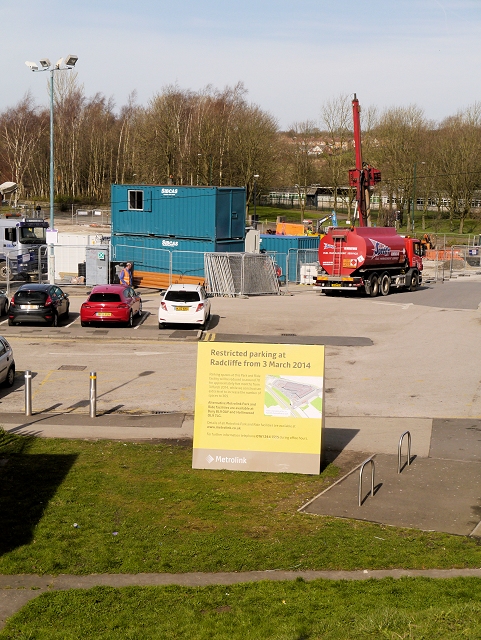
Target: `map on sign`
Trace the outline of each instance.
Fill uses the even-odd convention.
[[[280,376],[266,375],[265,380],[264,411],[264,415],[280,417],[313,418],[322,418],[323,391],[323,377],[293,376]]]

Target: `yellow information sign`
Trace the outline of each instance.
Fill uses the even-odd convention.
[[[323,420],[324,416],[324,345],[292,345],[200,342],[198,348],[193,459],[193,468],[223,469],[318,474],[320,470]]]

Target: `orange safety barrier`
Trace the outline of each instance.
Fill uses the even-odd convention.
[[[459,250],[445,249],[447,250],[426,250],[425,255],[424,253],[424,258],[428,260],[450,260],[452,256],[454,258],[462,258],[463,256],[461,251]]]
[[[276,235],[301,236],[306,235],[306,228],[303,224],[287,223],[278,223],[276,227]]]

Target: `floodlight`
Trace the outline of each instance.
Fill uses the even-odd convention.
[[[36,63],[28,61],[26,61],[25,64],[33,71],[38,71],[38,66]]]
[[[7,194],[12,193],[16,191],[18,187],[16,183],[14,182],[5,182],[1,184],[0,185],[0,194]]]
[[[45,69],[50,67],[51,65],[51,64],[50,60],[46,58],[47,59],[41,59],[40,61],[40,65]]]
[[[60,58],[55,65],[55,68],[58,69],[59,69],[63,62],[63,58]]]
[[[65,61],[65,65],[68,67],[74,67],[79,57],[73,54],[69,54],[66,58]]]

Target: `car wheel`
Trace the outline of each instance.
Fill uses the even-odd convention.
[[[81,325],[82,327],[86,327],[90,326],[90,323],[89,322],[81,321]]]
[[[8,300],[5,300],[2,311],[2,315],[7,315],[9,307],[9,305]]]
[[[133,313],[134,312],[130,311],[128,323],[127,323],[129,327],[133,327]]]
[[[158,324],[159,330],[164,328],[165,327],[164,323],[160,322]]]
[[[68,304],[66,312],[65,311],[65,316],[64,316],[67,321],[69,319],[70,311],[70,305]]]
[[[13,386],[15,379],[15,367],[13,364],[9,369],[5,380],[5,384],[8,388],[9,387]]]
[[[142,315],[142,302],[140,302],[138,313],[138,317],[141,317]]]
[[[10,319],[9,317],[8,321],[8,325],[11,326],[15,326],[16,324],[13,319]]]
[[[54,312],[51,325],[54,327],[58,327],[58,316],[56,312]]]

